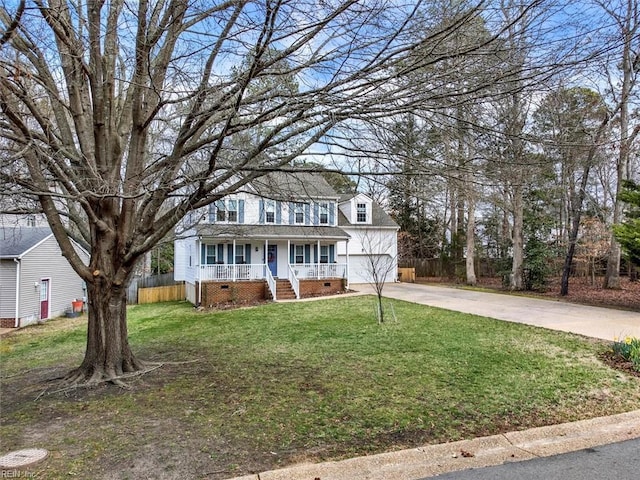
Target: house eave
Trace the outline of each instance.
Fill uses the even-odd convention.
[[[195,232],[195,236],[202,238],[211,238],[231,240],[239,238],[258,240],[268,240],[279,239],[283,240],[292,239],[322,240],[343,241],[348,240],[352,237],[338,226],[314,226],[268,225],[237,225],[236,226],[208,224],[199,226]]]

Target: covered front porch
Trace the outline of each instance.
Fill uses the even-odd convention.
[[[347,242],[349,237],[337,228],[331,230],[339,230],[332,235],[320,235],[321,231],[316,237],[290,235],[286,240],[273,235],[261,238],[254,232],[246,232],[241,236],[221,235],[211,236],[199,235],[197,246],[199,253],[198,263],[194,267],[194,280],[198,286],[197,299],[200,304],[203,300],[202,287],[209,283],[217,283],[221,289],[227,290],[232,297],[244,297],[248,295],[257,295],[260,283],[264,284],[264,298],[280,299],[285,288],[290,288],[295,299],[322,294],[323,289],[345,290],[348,286],[348,263],[336,263],[337,242],[342,241]],[[257,286],[251,287],[252,293],[247,293],[249,285],[240,285],[241,282],[249,282]]]

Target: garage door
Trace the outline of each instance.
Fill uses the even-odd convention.
[[[385,255],[374,256],[373,261],[368,256],[358,255],[349,255],[349,283],[372,283],[372,264],[375,265],[381,275],[387,274],[386,281],[394,281],[395,267],[390,268],[392,260],[391,256]],[[343,256],[338,262],[344,263],[347,259]]]

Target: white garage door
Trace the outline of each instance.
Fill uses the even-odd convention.
[[[386,281],[394,281],[395,267],[391,267],[392,258],[388,255],[384,255],[374,256],[373,261],[368,256],[360,255],[349,255],[349,283],[355,284],[358,283],[372,283],[372,262],[378,270],[380,275],[387,274]],[[338,259],[339,262],[345,262],[347,258]]]

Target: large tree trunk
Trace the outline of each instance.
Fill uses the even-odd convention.
[[[628,147],[629,147],[626,131],[628,125],[626,104],[623,104],[621,111],[621,129],[625,129],[622,134],[619,158],[616,167],[616,185],[612,220],[614,225],[620,223],[622,219],[622,203],[619,198],[621,192],[624,175],[624,170],[629,157]],[[612,232],[609,254],[607,260],[607,267],[603,287],[609,289],[620,289],[620,272],[621,250],[620,245]]]
[[[84,360],[80,366],[68,375],[67,380],[72,383],[96,383],[107,381],[122,385],[121,377],[125,374],[135,372],[144,368],[144,364],[136,359],[129,347],[127,327],[127,288],[132,270],[131,266],[124,266],[121,262],[122,255],[118,254],[117,237],[111,229],[106,233],[96,233],[90,265],[93,276],[92,280],[87,282],[88,312],[88,322],[87,343]]]
[[[607,266],[604,284],[604,288],[613,289],[620,289],[620,269],[621,251],[619,243],[612,234],[610,251],[607,260]]]
[[[475,257],[475,200],[472,193],[469,191],[468,200],[468,214],[466,234],[466,283],[469,285],[475,286],[477,282],[474,263]]]
[[[632,45],[637,34],[639,24],[637,20],[638,10],[638,2],[628,2],[626,11],[617,19],[620,21],[621,31],[624,40],[622,55],[622,82],[619,97],[620,112],[619,117],[620,144],[616,167],[617,178],[616,191],[614,201],[613,224],[619,224],[622,218],[622,206],[619,198],[625,173],[628,169],[630,157],[630,148],[638,133],[637,129],[629,131],[630,114],[629,110],[631,97],[635,84],[635,79],[638,57]],[[616,289],[620,288],[620,269],[621,247],[612,233],[611,238],[611,246],[607,262],[607,268],[603,288]]]
[[[523,224],[524,220],[523,189],[522,185],[515,185],[513,195],[513,216],[514,220],[513,225],[513,256],[510,283],[510,290],[523,290],[523,267],[524,259]]]
[[[130,348],[127,335],[126,292],[125,286],[108,286],[107,282],[100,281],[87,285],[88,301],[88,321],[87,344],[84,359],[80,367],[72,372],[69,377],[70,382],[86,382],[90,384],[105,381],[120,383],[123,374],[134,372],[143,369],[143,364],[137,360]]]

